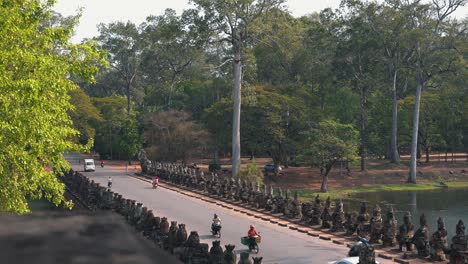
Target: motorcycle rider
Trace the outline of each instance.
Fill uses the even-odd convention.
[[[256,228],[252,225],[250,225],[250,228],[248,232],[249,244],[249,250],[253,249],[257,242],[256,243],[256,239],[259,235],[255,229]]]
[[[112,187],[112,178],[110,175],[108,178],[108,185],[107,183],[109,189],[110,188]]]
[[[158,176],[155,176],[153,179],[152,185],[153,183],[153,188],[156,188],[158,186],[159,182]]]
[[[101,167],[103,168],[104,166],[104,161],[102,159],[100,162]]]
[[[215,231],[215,228],[220,228],[217,230],[221,229],[221,219],[216,215],[218,214],[214,214],[214,216],[212,222],[213,222],[212,225],[212,231]]]

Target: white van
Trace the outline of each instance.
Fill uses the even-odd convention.
[[[95,171],[95,164],[93,159],[84,159],[84,169],[85,173],[87,171]]]

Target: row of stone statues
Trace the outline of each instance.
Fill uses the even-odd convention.
[[[207,177],[199,170],[193,170],[185,166],[169,163],[149,162],[153,165],[147,172],[158,176],[163,179],[175,184],[193,188],[211,195],[216,195],[223,199],[245,203],[254,208],[265,210],[275,214],[280,214],[292,220],[296,220],[308,225],[314,226],[318,225],[332,232],[344,232],[349,236],[355,235],[367,238],[370,243],[380,243],[385,247],[390,247],[398,245],[401,251],[412,251],[414,245],[420,257],[430,256],[434,260],[446,260],[446,254],[450,256],[451,263],[467,263],[468,259],[467,246],[467,237],[464,233],[465,227],[461,219],[456,228],[457,234],[452,240],[452,246],[448,246],[447,232],[442,217],[438,221],[438,230],[430,237],[425,215],[420,216],[420,227],[415,233],[410,212],[405,212],[403,224],[398,227],[393,208],[389,206],[385,219],[382,215],[382,210],[378,205],[373,208],[372,215],[369,214],[367,204],[362,202],[360,212],[344,213],[342,200],[337,200],[333,209],[330,197],[326,200],[324,206],[319,195],[316,196],[314,201],[310,203],[303,203],[299,200],[297,191],[292,198],[289,189],[285,193],[278,187],[275,193],[272,187],[229,177],[220,177],[214,173]]]
[[[179,224],[175,221],[169,222],[166,217],[155,216],[153,212],[134,200],[126,199],[119,194],[114,192],[107,188],[103,187],[79,173],[71,171],[66,173],[63,179],[65,184],[70,192],[80,199],[80,201],[93,210],[111,210],[123,216],[129,224],[133,226],[145,236],[153,241],[159,246],[164,249],[179,256],[180,260],[186,263],[215,264],[233,264],[237,263],[244,264],[259,264],[263,261],[261,257],[254,257],[251,262],[248,251],[241,253],[239,262],[237,262],[237,257],[234,251],[235,245],[226,245],[223,251],[219,241],[214,241],[210,250],[208,244],[200,243],[200,239],[197,232],[193,231],[188,235],[185,224]]]

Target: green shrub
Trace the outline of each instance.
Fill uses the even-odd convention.
[[[210,172],[215,172],[221,170],[221,165],[215,160],[213,160],[213,161],[209,163],[209,167],[208,168]]]
[[[263,183],[263,180],[264,176],[262,170],[256,166],[255,162],[252,160],[251,162],[250,160],[246,167],[241,169],[239,173],[240,178],[243,180],[253,182]]]

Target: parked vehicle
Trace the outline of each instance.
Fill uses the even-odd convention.
[[[275,173],[275,166],[273,162],[270,162],[266,164],[263,169],[264,173]],[[281,172],[283,168],[280,165],[278,168],[278,172]]]
[[[349,258],[344,258],[336,261],[328,262],[328,264],[358,264],[359,262],[359,257],[347,257]],[[376,260],[376,264],[379,264],[378,260],[377,262]]]
[[[90,171],[95,171],[95,166],[94,159],[84,159],[84,170],[85,172]]]

